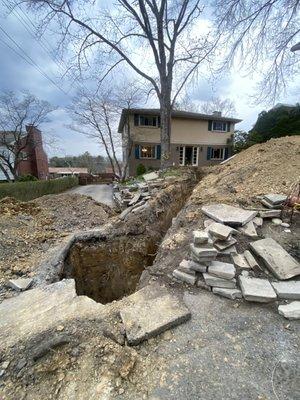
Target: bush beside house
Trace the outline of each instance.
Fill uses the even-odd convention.
[[[73,176],[58,179],[48,180],[16,182],[14,183],[4,183],[0,184],[0,199],[7,197],[13,197],[21,201],[28,201],[41,196],[49,194],[56,194],[78,185],[78,178]]]

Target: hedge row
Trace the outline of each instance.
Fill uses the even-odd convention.
[[[62,192],[74,186],[78,185],[78,177],[66,177],[64,178],[54,179],[50,180],[30,181],[26,182],[4,183],[0,183],[0,199],[7,197],[12,197],[17,199],[21,201],[28,201],[41,196],[48,194],[54,194]]]

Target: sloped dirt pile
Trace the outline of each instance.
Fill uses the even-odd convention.
[[[0,285],[6,280],[14,277],[23,276],[34,270],[36,264],[38,264],[47,251],[71,232],[79,230],[86,230],[99,227],[103,225],[113,213],[111,209],[107,206],[96,202],[92,199],[86,196],[75,194],[59,194],[57,195],[47,195],[29,202],[20,202],[11,198],[6,198],[0,201]]]
[[[300,136],[291,136],[277,139],[273,139],[265,143],[255,145],[244,151],[238,154],[231,160],[224,164],[215,167],[207,168],[208,175],[203,179],[193,192],[192,199],[200,203],[225,202],[233,203],[238,201],[241,205],[250,203],[252,198],[258,195],[269,193],[279,193],[288,194],[292,185],[298,182],[300,171]]]

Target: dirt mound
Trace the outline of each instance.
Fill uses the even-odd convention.
[[[89,197],[77,194],[60,194],[56,195],[47,195],[29,202],[21,202],[12,198],[6,198],[0,201],[0,296],[1,294],[1,286],[8,278],[27,275],[31,273],[51,248],[62,241],[69,233],[75,231],[92,229],[102,226],[114,212],[106,205],[96,202]]]
[[[268,193],[282,193],[287,194],[290,192],[291,186],[299,181],[300,167],[300,136],[292,136],[276,139],[272,139],[265,143],[255,145],[244,151],[236,155],[233,159],[222,165],[207,168],[208,175],[203,179],[193,192],[192,199],[200,203],[205,202],[238,202],[241,204],[248,204],[252,202],[256,196]]]

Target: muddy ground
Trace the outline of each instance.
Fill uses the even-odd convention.
[[[124,332],[119,315],[120,310],[131,296],[106,304],[90,319],[76,319],[60,320],[47,327],[39,333],[23,339],[14,338],[11,346],[2,348],[6,338],[1,338],[0,355],[1,363],[9,363],[0,382],[3,399],[39,399],[80,400],[107,399],[138,400],[142,399],[161,400],[195,399],[206,400],[295,400],[300,398],[299,321],[288,321],[278,314],[276,302],[264,305],[222,298],[202,289],[175,282],[170,274],[188,253],[188,245],[194,228],[203,228],[204,217],[201,212],[201,204],[217,201],[249,207],[261,207],[256,196],[270,192],[289,193],[291,185],[296,182],[300,171],[300,158],[294,158],[300,154],[300,138],[284,138],[270,143],[273,152],[267,151],[267,144],[254,147],[236,157],[226,165],[209,169],[175,219],[159,247],[153,264],[145,269],[139,282],[140,288],[150,285],[150,290],[159,285],[184,300],[192,314],[191,320],[135,347],[128,347],[124,339]],[[158,204],[147,214],[148,228],[135,216],[124,222],[117,219],[111,223],[110,233],[122,226],[121,233],[138,241],[140,237],[149,236],[147,230],[154,232],[157,222],[172,207],[172,200],[169,196],[166,202]],[[289,234],[268,222],[257,232],[262,236],[271,236],[281,243],[294,257],[299,259],[299,212],[295,217]],[[35,355],[42,345],[47,348],[47,342],[58,336],[66,337],[60,344],[35,359]],[[247,248],[249,240],[244,237],[239,243],[239,252]],[[253,168],[257,177],[253,181]],[[154,209],[161,211],[155,216]]]

